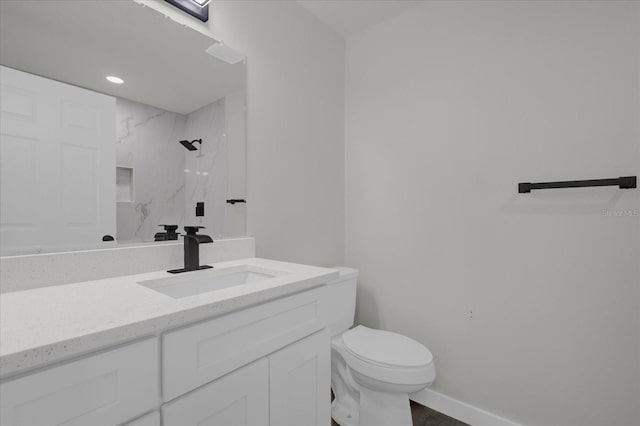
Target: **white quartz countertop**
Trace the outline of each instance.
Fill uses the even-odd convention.
[[[25,290],[0,294],[0,377],[4,378],[28,370],[172,328],[223,314],[318,286],[338,277],[337,270],[256,258],[251,258],[210,264],[217,268],[246,265],[283,271],[287,274],[263,280],[182,298],[173,298],[137,283],[142,281],[175,276],[162,271]],[[201,271],[196,271],[179,275],[197,274]]]

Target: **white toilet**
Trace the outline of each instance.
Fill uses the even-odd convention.
[[[342,426],[412,426],[412,421],[408,394],[424,389],[435,380],[435,370],[432,355],[428,349],[416,341],[400,334],[358,326],[349,330],[354,323],[356,295],[357,270],[344,267],[335,267],[340,273],[340,278],[329,283],[330,299],[333,306],[332,313],[334,320],[331,326],[332,339],[331,348],[331,382],[335,398],[332,404],[332,418]]]

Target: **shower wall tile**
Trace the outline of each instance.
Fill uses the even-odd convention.
[[[134,193],[132,202],[117,202],[117,238],[119,242],[152,241],[155,233],[161,230],[157,225],[162,224],[183,224],[185,220],[185,180],[184,175],[186,150],[176,142],[184,138],[186,116],[124,99],[118,98],[116,104],[116,162],[118,166],[133,168]]]
[[[186,192],[185,220],[188,225],[195,225],[206,226],[204,233],[214,238],[218,238],[225,235],[226,210],[227,166],[227,145],[225,111],[225,100],[224,98],[189,114],[186,119],[185,129],[186,139],[203,139],[198,151],[186,152],[186,166],[184,171]],[[205,214],[203,218],[194,216],[196,203],[201,201],[205,202]]]

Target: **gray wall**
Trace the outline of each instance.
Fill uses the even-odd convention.
[[[427,2],[348,41],[346,86],[346,264],[361,269],[358,303],[359,322],[404,333],[426,344],[434,353],[437,371],[436,390],[527,425],[639,425],[640,377],[640,271],[640,192],[605,189],[560,190],[517,195],[517,182],[640,175],[640,2]]]

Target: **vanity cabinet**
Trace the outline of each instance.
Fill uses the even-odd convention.
[[[103,426],[181,426],[198,425],[305,426],[330,424],[330,350],[326,293],[324,286],[268,302],[178,329],[158,332],[157,336],[28,374],[0,384],[2,406],[0,424],[10,426],[37,426],[53,424]]]
[[[195,426],[200,425],[223,426],[248,425],[255,426],[310,426],[314,425],[323,426],[330,424],[330,367],[328,331],[325,329],[290,345],[269,356],[256,361],[163,406],[163,426]]]
[[[0,387],[0,424],[10,426],[38,426],[63,424],[67,426],[104,426],[121,424],[146,412],[153,410],[157,404],[159,394],[158,359],[158,339],[151,338],[34,373],[3,383]]]
[[[169,401],[204,384],[208,383],[238,368],[286,346],[324,327],[326,320],[325,292],[317,289],[270,302],[166,333],[163,337],[163,400]]]

